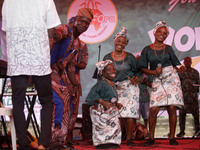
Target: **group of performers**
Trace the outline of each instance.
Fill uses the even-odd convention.
[[[171,46],[164,44],[164,41],[169,34],[169,29],[165,21],[161,20],[156,25],[154,29],[155,42],[147,46],[142,50],[140,58],[138,60],[130,53],[125,51],[125,48],[129,41],[127,34],[127,30],[123,27],[121,32],[116,34],[114,40],[114,51],[104,56],[103,61],[98,62],[96,65],[99,73],[102,77],[102,82],[101,80],[93,86],[86,99],[87,105],[92,105],[90,108],[90,112],[92,123],[93,142],[97,149],[103,149],[106,147],[111,149],[119,147],[122,138],[119,137],[123,134],[119,133],[122,129],[119,122],[124,118],[126,129],[126,144],[132,146],[136,144],[132,141],[133,125],[139,116],[139,95],[141,92],[138,85],[139,79],[142,75],[152,76],[153,80],[152,83],[146,82],[146,83],[151,89],[150,95],[149,124],[149,139],[142,145],[147,146],[153,145],[155,143],[154,136],[157,117],[158,112],[162,109],[166,109],[169,115],[169,125],[170,129],[169,140],[170,145],[178,145],[178,143],[175,139],[175,133],[177,118],[176,110],[179,109],[181,115],[184,111],[186,114],[186,108],[182,110],[184,105],[181,80],[185,76],[195,77],[195,80],[191,81],[193,79],[184,79],[188,81],[190,85],[199,83],[199,78],[198,73],[191,68],[191,58],[189,58],[189,65],[185,64],[189,68],[188,70],[193,71],[196,75],[188,75],[189,72],[186,73],[183,67],[179,68],[176,66],[181,65]],[[196,119],[199,114],[196,110],[199,110],[197,94],[198,92],[198,87],[194,87],[194,93],[189,96],[194,95],[190,101],[195,101],[195,103],[198,108],[195,109]],[[185,126],[180,124],[181,130],[179,137],[184,135]],[[199,124],[196,123],[195,128],[196,134],[199,130]],[[114,69],[108,69],[111,63]],[[199,122],[198,118],[195,122]],[[117,116],[120,120],[116,119]],[[187,99],[185,95],[184,99]]]
[[[93,18],[93,11],[89,8],[83,8],[79,9],[76,15],[70,19],[68,24],[61,24],[56,11],[55,6],[52,0],[31,0],[31,2],[25,2],[21,0],[15,0],[13,1],[5,1],[2,9],[3,23],[2,29],[6,32],[8,57],[8,70],[7,74],[11,76],[13,109],[17,135],[20,150],[26,150],[30,149],[29,143],[26,136],[26,127],[23,110],[24,109],[23,100],[25,94],[29,76],[32,76],[37,89],[39,98],[42,105],[41,118],[41,132],[38,149],[45,150],[54,145],[61,145],[60,149],[65,148],[67,144],[74,145],[78,143],[72,139],[72,134],[78,113],[79,101],[82,94],[82,90],[80,82],[80,70],[85,69],[88,62],[88,49],[86,44],[78,38],[80,35],[87,30]],[[170,133],[169,137],[171,145],[178,145],[178,142],[174,139],[177,119],[176,110],[184,105],[180,79],[178,73],[181,70],[176,67],[180,63],[171,46],[164,44],[164,41],[170,33],[166,22],[161,20],[156,25],[154,29],[155,42],[145,47],[142,52],[139,60],[136,59],[133,54],[125,51],[125,48],[129,42],[127,34],[127,30],[124,26],[121,32],[117,33],[114,38],[114,47],[112,52],[105,55],[102,61],[97,63],[98,74],[102,77],[91,89],[86,99],[86,101],[90,107],[90,113],[92,122],[93,142],[97,149],[108,149],[119,148],[121,143],[122,135],[121,125],[123,121],[126,127],[126,144],[133,147],[135,144],[132,140],[132,136],[133,126],[139,115],[140,90],[138,84],[141,76],[146,75],[154,77],[152,83],[145,81],[151,88],[150,98],[149,123],[149,138],[143,145],[149,146],[155,143],[154,136],[157,114],[161,108],[166,108],[169,115],[169,119]],[[45,10],[37,13],[37,6]],[[13,12],[19,17],[13,18]],[[196,126],[196,132],[200,129]],[[43,14],[47,15],[45,20]],[[17,25],[12,23],[17,21]],[[180,134],[185,134],[182,130]],[[23,15],[25,18],[19,18]]]

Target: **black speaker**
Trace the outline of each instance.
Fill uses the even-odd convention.
[[[90,106],[88,104],[84,103],[82,105],[82,139],[85,140],[92,140],[92,124],[90,115],[89,108]]]

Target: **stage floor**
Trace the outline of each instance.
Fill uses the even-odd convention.
[[[136,143],[136,146],[127,146],[125,141],[122,141],[122,143],[120,146],[121,148],[116,149],[119,150],[127,150],[131,149],[138,150],[173,150],[171,149],[178,150],[200,150],[200,137],[193,138],[189,137],[186,138],[176,138],[176,139],[179,144],[180,145],[174,146],[173,146],[169,144],[169,140],[166,138],[155,138],[155,144],[151,146],[143,146],[143,143],[147,140],[134,140],[132,141]],[[74,150],[96,150],[94,146],[92,145],[92,141],[76,141],[80,144],[75,146],[74,145]],[[1,150],[12,150],[8,148],[6,144],[0,149]],[[68,148],[63,149],[53,149],[56,150],[70,150],[69,146]],[[109,149],[112,150],[117,150],[115,149]]]
[[[127,150],[131,149],[138,150],[167,150],[171,149],[182,150],[200,150],[200,137],[195,138],[191,138],[189,137],[187,138],[176,138],[176,139],[179,144],[180,145],[174,146],[173,146],[169,144],[169,140],[165,138],[156,138],[155,140],[155,144],[151,146],[143,146],[143,144],[145,141],[146,140],[136,141],[138,140],[133,140],[136,144],[136,146],[127,146],[125,141],[122,141],[122,144],[119,146],[122,147],[117,150]],[[95,150],[95,147],[93,146],[91,141],[78,141],[80,145],[73,147],[77,150]]]

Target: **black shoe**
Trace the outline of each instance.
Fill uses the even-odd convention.
[[[170,140],[170,145],[178,145],[178,142],[173,138],[171,139]]]
[[[131,146],[135,146],[136,145],[132,140],[128,140],[126,144],[126,145]]]
[[[175,136],[180,137],[184,137],[185,133],[186,132],[182,132],[182,131]]]
[[[117,144],[112,143],[108,143],[106,144],[101,144],[97,146],[96,145],[96,149],[111,149],[122,148]]]
[[[115,146],[116,149],[121,148],[117,143]]]
[[[156,141],[150,138],[142,145],[145,146],[150,146],[154,144],[155,142]]]
[[[52,146],[48,149],[51,150],[75,150],[73,146],[71,145],[55,145],[53,146]]]

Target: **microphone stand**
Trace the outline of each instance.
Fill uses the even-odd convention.
[[[98,47],[99,48],[98,59],[98,63],[100,60],[100,53],[101,49],[101,45],[100,43]],[[97,73],[97,81],[98,83],[98,78],[99,76],[97,71]]]
[[[99,44],[98,48],[99,46],[99,48],[98,61],[99,63],[100,59],[100,54],[101,48],[101,44]]]

